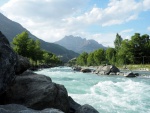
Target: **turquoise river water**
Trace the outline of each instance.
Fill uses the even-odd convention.
[[[94,74],[83,73],[79,72],[75,72],[69,67],[54,67],[56,68],[45,69],[38,71],[36,71],[36,73],[41,74],[48,76],[52,79],[52,81],[59,84],[63,84],[66,88],[68,92],[68,95],[72,97],[75,101],[82,105],[85,104],[89,104],[91,105],[101,113],[150,113],[150,78],[149,76],[145,76],[133,78],[127,78],[123,76],[105,76],[107,75],[98,76]],[[150,74],[150,72],[140,72],[138,73],[145,74]]]

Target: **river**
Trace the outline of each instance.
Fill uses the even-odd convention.
[[[72,97],[75,101],[82,105],[85,104],[89,104],[91,105],[101,113],[150,113],[150,78],[148,75],[150,72],[146,72],[147,76],[138,77],[134,78],[127,78],[123,76],[112,75],[110,76],[104,75],[98,76],[94,74],[87,73],[75,72],[69,67],[56,67],[54,68],[45,69],[38,71],[36,71],[36,73],[41,74],[48,76],[52,79],[52,81],[59,84],[63,84],[66,88],[68,92],[68,95]],[[138,72],[143,74],[145,73],[143,72]]]

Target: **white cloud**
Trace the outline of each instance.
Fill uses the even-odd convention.
[[[86,38],[91,38],[96,40],[100,43],[102,43],[107,46],[109,45],[112,46],[116,33],[113,33],[109,32],[105,34],[103,33],[100,34],[96,33],[95,34],[91,33],[87,33],[84,29],[94,24],[99,25],[105,27],[105,26],[109,26],[121,24],[137,19],[140,12],[144,10],[148,10],[150,9],[148,5],[149,3],[150,5],[150,0],[137,1],[135,0],[110,0],[106,8],[101,8],[96,5],[95,5],[90,9],[87,8],[89,4],[88,4],[90,0],[10,0],[10,1],[0,8],[0,11],[5,15],[11,19],[20,23],[21,24],[35,35],[40,38],[41,38],[46,41],[51,42],[57,41],[66,35],[77,35]],[[129,29],[120,33],[125,37],[125,33],[128,34],[133,31],[131,30],[133,29]]]
[[[129,33],[135,30],[133,29],[127,29],[123,30],[119,32],[120,34]]]
[[[20,23],[21,24],[35,35],[45,40],[46,41],[53,42],[59,39],[68,34],[72,28],[75,28],[75,26],[67,26],[67,24],[63,19],[67,17],[71,17],[74,15],[79,14],[82,9],[79,8],[82,7],[90,0],[76,0],[78,1],[70,0],[46,0],[10,0],[10,1],[0,8],[1,12],[11,19]],[[77,25],[76,29],[78,27]]]
[[[150,27],[148,27],[147,30],[150,31]]]
[[[127,22],[131,20],[133,20],[137,19],[138,15],[143,9],[142,8],[142,4],[143,6],[142,2],[137,2],[134,0],[111,0],[109,4],[108,3],[108,7],[103,9],[97,7],[93,7],[95,8],[91,9],[91,11],[87,12],[83,15],[79,16],[75,18],[71,18],[67,19],[71,21],[68,22],[76,22],[81,21],[86,24],[94,24],[92,23],[98,24],[102,26],[109,26],[113,25],[120,24]]]
[[[75,14],[79,7],[80,7],[86,2],[82,0],[79,1],[79,0],[76,1],[72,0],[67,1],[67,0],[35,0],[11,0],[1,8],[3,10],[4,14],[5,12],[10,15],[26,17],[30,17],[30,18],[35,20],[46,19],[44,20],[51,19],[59,19],[67,16],[71,14],[71,15]]]
[[[144,10],[149,10],[150,8],[150,0],[144,0],[143,2],[143,6]]]

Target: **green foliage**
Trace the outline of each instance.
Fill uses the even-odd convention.
[[[87,61],[88,53],[84,52],[77,58],[77,61],[76,61],[78,65],[79,65],[83,66],[87,64]]]
[[[126,64],[133,63],[134,62],[133,49],[133,45],[131,43],[131,41],[130,41],[126,39],[127,40],[122,41],[122,43],[121,47],[118,52],[117,55],[117,60],[119,64]]]
[[[116,40],[115,38],[114,45],[117,52],[121,46],[122,40],[123,40],[121,36],[117,33],[116,36]]]
[[[96,50],[94,53],[94,60],[96,64],[97,65],[103,64],[101,63],[105,61],[105,51],[102,49],[98,49],[100,50]]]
[[[141,36],[140,35],[139,33],[135,33],[131,38],[130,42],[131,41],[133,52],[132,50],[133,54],[133,55],[135,59],[134,63],[138,64],[141,63],[142,63],[143,57],[149,57],[150,55],[149,51],[150,49],[150,42],[149,35],[146,34]],[[148,60],[147,63],[149,62]]]
[[[61,62],[56,55],[53,54],[48,52],[41,49],[39,40],[33,40],[30,38],[29,37],[27,32],[22,32],[22,33],[18,35],[14,38],[12,44],[13,42],[14,48],[14,52],[15,50],[18,54],[28,58],[32,60],[30,61],[34,61],[37,65],[37,62],[48,64],[52,64],[57,63],[55,64],[61,63]]]
[[[108,48],[106,51],[106,56],[105,56],[107,60],[108,65],[110,63],[111,64],[115,64],[116,60],[116,50],[113,48]]]
[[[94,65],[99,65],[105,63],[106,63],[105,56],[105,50],[101,49],[95,51],[94,52],[89,54],[85,52],[83,53],[78,57],[76,62],[77,64],[82,66],[87,65],[89,66]]]
[[[86,53],[82,53],[77,59],[77,64],[80,65],[89,65],[87,66],[95,65],[99,65],[107,63],[108,64],[120,65],[133,64],[142,64],[140,63],[146,64],[150,63],[150,51],[149,53],[150,47],[150,42],[149,35],[145,34],[141,36],[139,33],[135,33],[131,38],[130,40],[126,39],[124,41],[118,33],[116,36],[116,40],[115,38],[114,44],[115,48],[107,48],[106,50],[100,49],[88,54]]]
[[[28,49],[28,44],[30,39],[27,32],[22,32],[22,33],[17,35],[13,40],[14,50],[20,55],[24,56],[25,57],[29,57],[29,53],[27,47]]]
[[[90,53],[88,56],[87,61],[87,65],[89,66],[96,65],[96,63],[94,59],[94,53]]]
[[[68,61],[68,63],[69,65],[67,66],[72,66],[76,65],[76,63],[77,59],[75,58],[74,58]]]
[[[42,62],[46,64],[57,64],[61,63],[60,59],[55,55],[49,52],[45,51],[43,51],[43,58]]]

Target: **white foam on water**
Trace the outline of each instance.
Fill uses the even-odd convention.
[[[57,83],[64,84],[64,85],[67,89],[70,96],[77,102],[81,104],[89,104],[96,108],[99,112],[106,113],[150,113],[150,83],[150,79],[146,79],[134,78],[133,79],[127,78],[120,76],[110,76],[112,77],[106,76],[98,76],[80,73],[78,72],[74,73],[71,69],[71,68],[56,68],[52,69],[45,69],[37,72],[37,73],[42,74],[44,74],[52,78],[53,81]]]
[[[150,90],[149,85],[145,85],[144,83],[136,82],[133,81],[129,79],[130,80],[128,80],[124,82],[115,82],[109,81],[99,82],[95,85],[90,88],[91,93],[84,94],[80,95],[72,94],[68,94],[71,96],[78,102],[83,104],[87,103],[96,107],[99,111],[104,112],[112,113],[116,112],[121,113],[137,113],[137,112],[141,113],[150,112],[150,109],[144,107],[150,105],[150,96],[148,93]],[[145,100],[145,98],[148,99],[149,97],[149,100]]]

